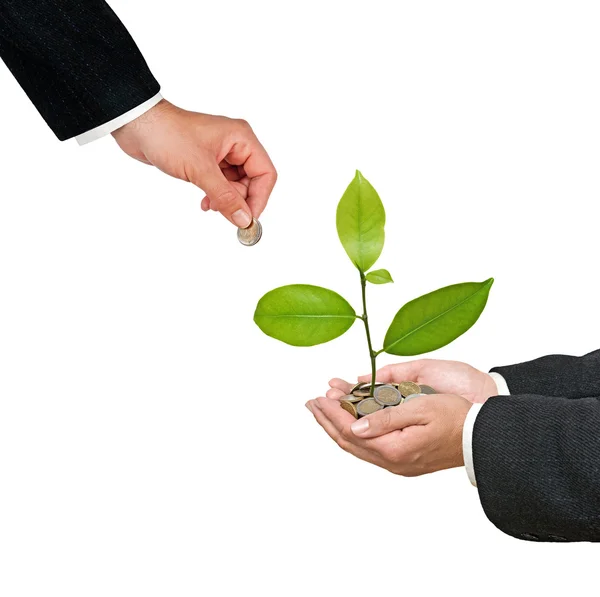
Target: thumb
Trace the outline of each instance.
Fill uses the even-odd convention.
[[[351,429],[354,434],[362,438],[371,438],[381,436],[396,430],[400,430],[413,425],[421,425],[428,422],[425,412],[424,406],[425,400],[414,400],[394,407],[386,408],[371,414],[356,421],[351,425]]]
[[[196,176],[192,182],[203,190],[209,199],[211,208],[218,211],[237,227],[242,228],[247,228],[252,222],[252,217],[250,209],[244,199],[232,184],[225,177],[216,163],[210,169]]]

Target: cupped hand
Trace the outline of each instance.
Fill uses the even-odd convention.
[[[338,399],[320,398],[309,401],[306,405],[326,432],[341,448],[359,458],[402,476],[415,476],[463,465],[462,434],[465,419],[471,403],[460,396],[443,394],[423,396],[392,408],[387,408],[357,420],[349,413],[341,408]]]
[[[277,179],[277,173],[266,151],[258,140],[249,124],[245,121],[187,111],[162,100],[158,104],[137,119],[113,132],[113,136],[123,151],[133,158],[156,167],[170,175],[198,186],[206,195],[201,203],[202,210],[217,210],[237,227],[245,228],[250,225],[253,217],[258,218],[264,210]]]
[[[460,362],[428,359],[420,359],[403,363],[388,365],[378,370],[376,374],[376,381],[384,383],[410,381],[431,386],[438,392],[446,394],[453,394],[461,396],[470,402],[479,403],[485,402],[489,397],[497,395],[498,391],[496,384],[491,376],[465,363]],[[326,394],[328,398],[338,399],[349,393],[354,384],[350,383],[338,378],[334,378],[329,382],[330,388]],[[365,375],[358,379],[363,382],[371,381],[371,375]]]

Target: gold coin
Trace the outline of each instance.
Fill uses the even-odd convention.
[[[358,382],[358,383],[354,385],[350,391],[350,394],[354,393],[353,392],[358,390],[362,388],[366,385],[364,382]]]
[[[384,406],[394,406],[400,403],[402,399],[402,395],[397,389],[390,385],[383,385],[375,389],[374,393],[374,397],[376,401],[380,404]]]
[[[419,385],[413,382],[409,381],[405,381],[400,383],[398,388],[402,395],[402,396],[406,397],[413,394],[421,393],[421,389]]]
[[[364,416],[383,409],[383,406],[377,402],[374,398],[366,398],[357,404],[356,407],[357,412],[360,416]]]
[[[369,397],[371,396],[370,387],[366,389],[359,389],[354,391],[353,394],[354,396],[364,398]]]
[[[340,404],[342,408],[354,416],[354,418],[358,418],[356,406],[351,402],[347,400],[340,400]]]
[[[354,403],[360,402],[363,398],[358,396],[356,396],[353,394],[349,394],[344,396],[339,400],[345,400],[349,402]]]
[[[437,394],[438,392],[430,386],[426,385],[420,385],[420,389],[422,394],[431,394],[429,395]]]
[[[252,246],[258,243],[261,238],[262,234],[262,226],[259,221],[253,218],[251,223],[249,227],[245,228],[238,228],[237,235],[238,240],[242,245],[247,246]]]

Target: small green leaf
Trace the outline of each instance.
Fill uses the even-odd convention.
[[[426,353],[440,348],[450,343],[469,329],[478,319],[486,304],[493,279],[493,277],[481,283],[464,283],[445,287],[415,299],[402,307],[397,313],[386,334],[384,342],[384,351],[394,355],[411,356]]]
[[[379,284],[394,283],[390,273],[385,269],[378,269],[370,272],[366,274],[366,280],[374,284]]]
[[[350,304],[341,296],[333,291],[317,286],[298,284],[276,288],[264,295],[258,302],[254,317],[254,321],[264,333],[274,338],[294,346],[312,346],[330,341],[345,333],[352,325],[356,318],[356,313]]]
[[[355,177],[346,190],[337,207],[336,220],[338,235],[346,252],[356,267],[363,273],[369,270],[379,258],[384,245],[385,235],[384,231],[385,221],[385,211],[382,203],[377,193],[370,183],[357,171]]]

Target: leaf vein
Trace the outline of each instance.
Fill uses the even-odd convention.
[[[491,285],[487,284],[475,292],[464,299],[459,303],[454,305],[445,311],[420,325],[389,345],[384,347],[383,351],[387,352],[388,349],[393,347],[397,345],[397,344],[431,323],[442,317],[451,311],[459,307],[466,302],[476,296],[476,295],[490,286]]]
[[[298,314],[276,314],[271,315],[267,314],[257,314],[256,317],[271,318],[330,318],[351,319],[355,319],[359,317],[355,315],[320,315]]]

